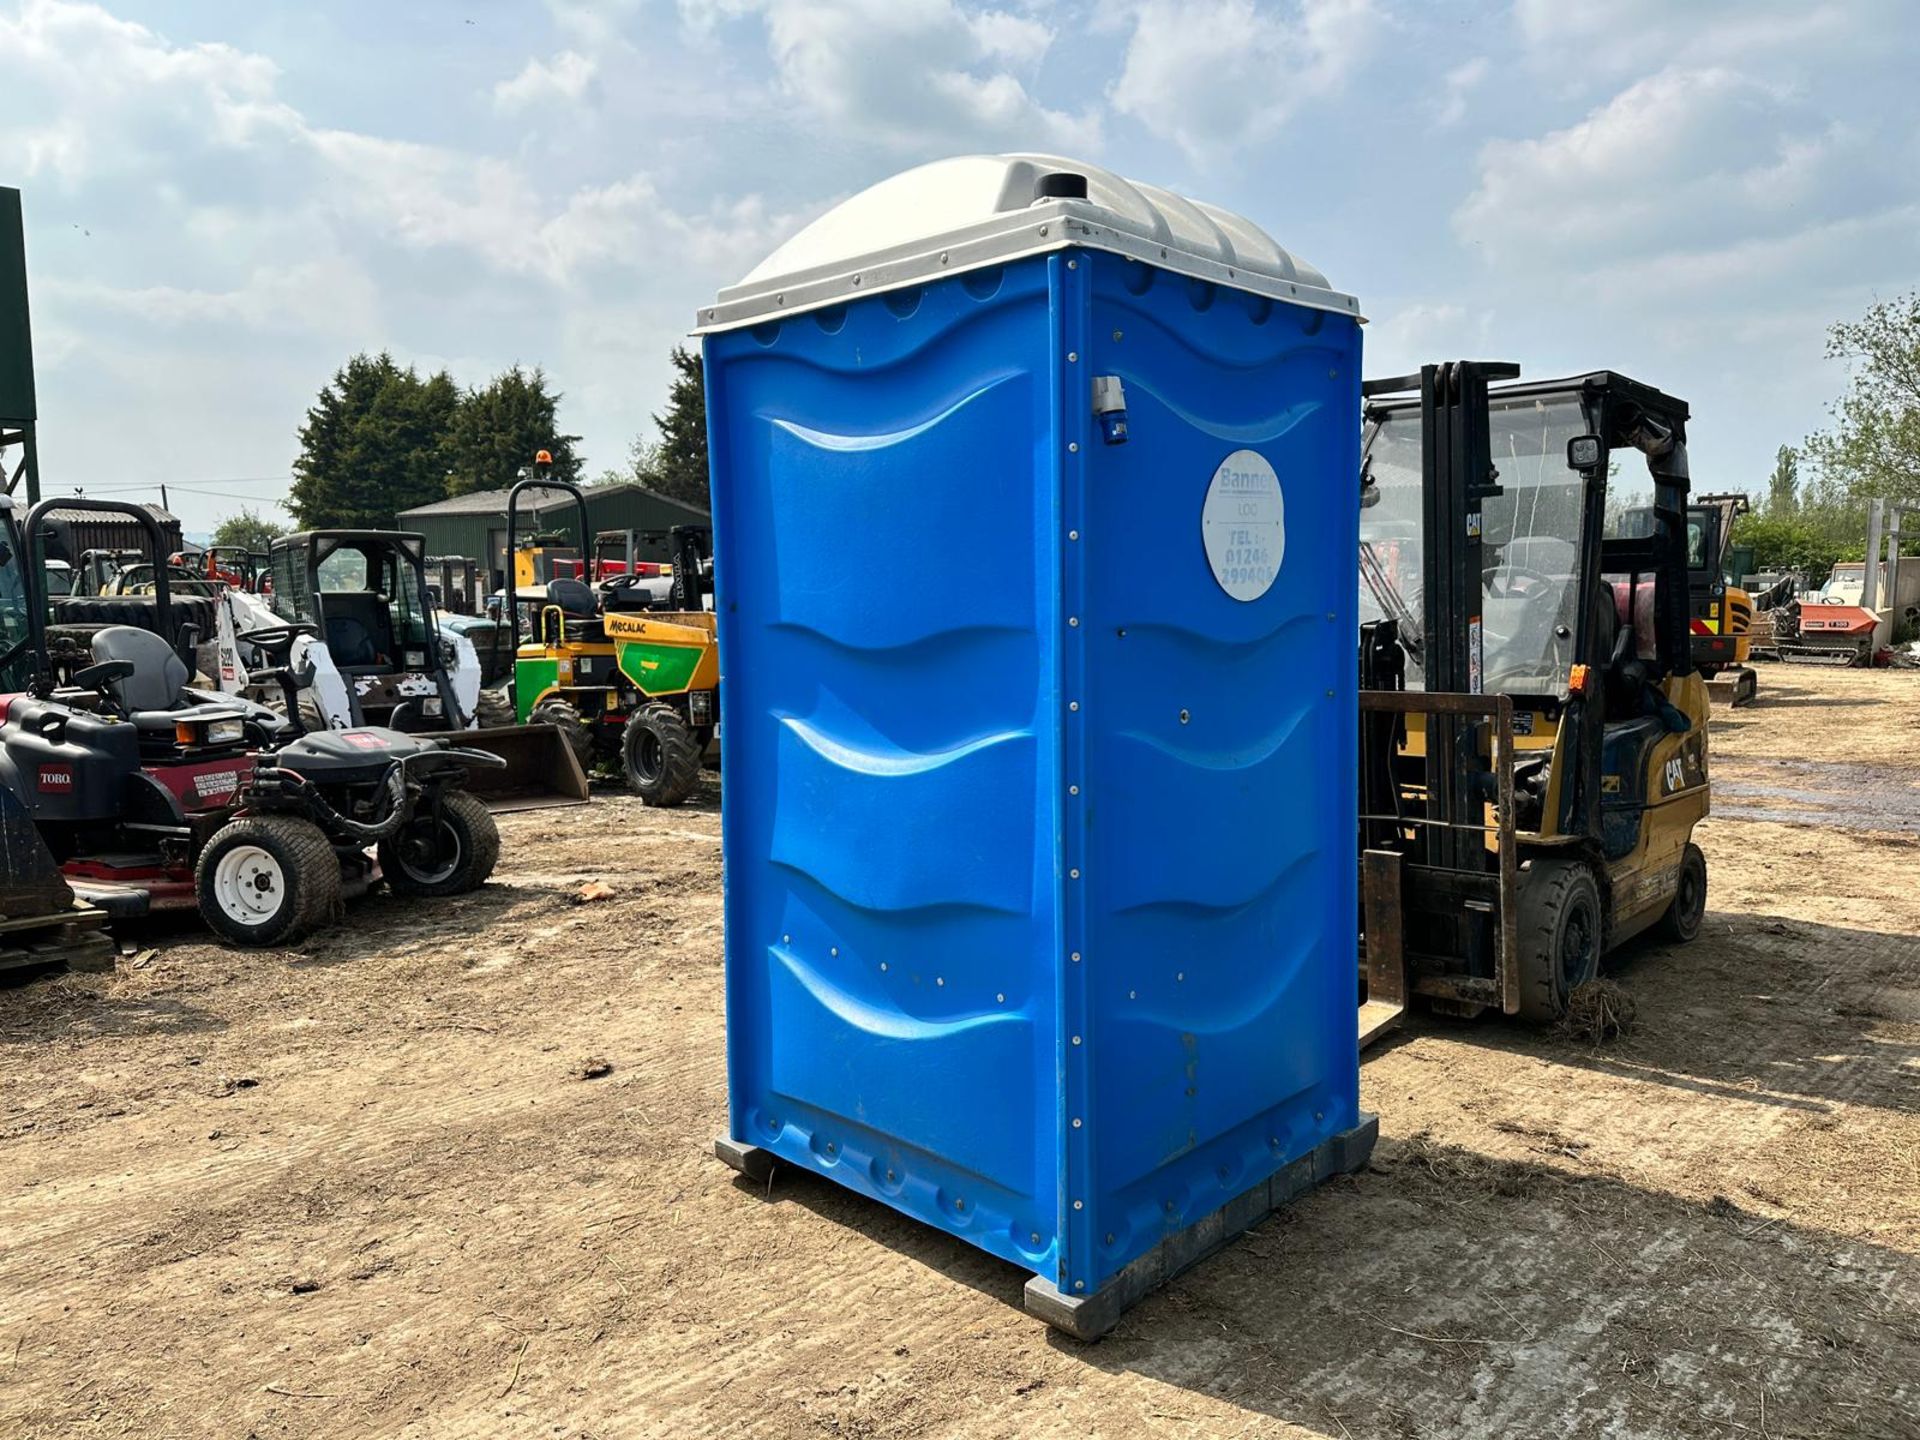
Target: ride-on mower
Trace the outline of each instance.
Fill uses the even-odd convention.
[[[34,590],[35,558],[29,546],[11,545],[12,586],[22,597],[25,633],[11,651],[19,691],[0,698],[0,781],[31,818],[40,844],[79,893],[118,917],[195,905],[211,927],[242,945],[287,943],[333,919],[344,902],[383,878],[396,893],[433,897],[465,893],[485,882],[498,856],[498,832],[485,806],[463,786],[469,768],[501,765],[497,757],[378,727],[303,735],[294,704],[291,720],[245,698],[189,688],[190,670],[176,641],[166,567],[154,572],[150,627],[106,626],[90,638],[90,663],[58,676],[46,639],[45,600]],[[129,515],[144,524],[155,547],[161,539],[151,516],[131,504],[62,498],[59,505]],[[45,502],[28,515],[26,536],[37,535]],[[278,677],[290,701],[300,678],[283,670]]]
[[[1361,720],[1362,1044],[1394,1022],[1414,996],[1445,1014],[1470,1015],[1491,1009],[1542,1022],[1559,1018],[1608,950],[1652,926],[1679,942],[1699,933],[1706,899],[1706,864],[1691,832],[1708,811],[1707,695],[1689,641],[1685,403],[1615,373],[1489,389],[1488,381],[1518,377],[1517,366],[1461,361],[1367,385],[1361,487]]]
[[[520,719],[557,726],[573,745],[584,769],[617,762],[630,789],[648,805],[673,806],[683,803],[697,787],[704,752],[717,727],[718,662],[714,614],[701,607],[712,587],[701,527],[675,527],[675,564],[670,578],[630,572],[610,578],[597,590],[576,579],[560,578],[532,588],[518,584],[518,565],[510,565],[505,607],[514,642],[513,698]],[[583,493],[571,483],[548,478],[542,472],[514,484],[508,500],[508,548],[516,547],[518,496],[533,488],[553,489],[572,495],[585,554],[590,520]]]

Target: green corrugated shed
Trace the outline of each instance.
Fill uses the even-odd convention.
[[[398,529],[424,534],[428,556],[455,555],[474,559],[492,580],[482,582],[488,590],[504,584],[507,491],[476,492],[398,512]],[[592,531],[631,530],[664,532],[674,525],[710,523],[707,511],[632,483],[614,483],[584,487]],[[559,531],[574,539],[575,517],[571,498],[554,492],[528,492],[520,501],[520,527],[524,530]],[[663,535],[643,549],[643,558],[670,561],[669,548]]]

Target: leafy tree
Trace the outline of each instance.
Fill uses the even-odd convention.
[[[1777,450],[1776,464],[1769,481],[1765,512],[1768,517],[1779,518],[1793,515],[1798,508],[1798,454],[1792,446],[1783,445]]]
[[[248,506],[220,521],[212,533],[212,545],[242,547],[253,552],[266,552],[271,541],[285,532],[283,528],[265,519]]]
[[[654,487],[660,446],[643,436],[637,436],[630,442],[627,462],[624,467],[607,469],[588,483],[595,485],[633,483]]]
[[[663,494],[710,510],[709,477],[703,367],[701,354],[676,345],[670,358],[677,373],[670,387],[665,413],[652,416],[660,439],[651,456],[651,463],[640,473],[642,482]],[[638,470],[643,442],[634,441],[634,461]]]
[[[300,449],[287,504],[302,528],[340,527],[391,528],[398,511],[445,497],[449,428],[461,398],[453,380],[444,371],[423,378],[411,367],[402,368],[384,351],[377,356],[355,355],[322,389],[299,432]]]
[[[1817,582],[1828,576],[1839,559],[1857,558],[1863,542],[1856,541],[1852,547],[1826,534],[1820,524],[1804,517],[1751,513],[1736,518],[1733,531],[1733,543],[1753,547],[1756,570],[1800,570]]]
[[[537,367],[528,372],[517,365],[463,397],[454,416],[449,439],[452,469],[444,492],[451,495],[508,488],[541,448],[552,454],[552,478],[579,482],[584,464],[574,447],[580,436],[560,433],[557,413],[561,394],[549,391],[543,371]]]
[[[1833,429],[1808,438],[1807,453],[1827,483],[1854,505],[1874,496],[1920,502],[1920,291],[1872,305],[1858,322],[1839,322],[1828,329],[1827,356],[1849,362],[1850,389],[1833,408]]]

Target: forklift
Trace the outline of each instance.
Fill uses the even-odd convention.
[[[1727,570],[1734,524],[1739,516],[1750,513],[1750,499],[1744,492],[1698,495],[1688,507],[1688,548],[1691,642],[1695,666],[1708,681],[1709,697],[1717,703],[1736,705],[1752,702],[1757,693],[1757,676],[1749,664],[1754,600]]]
[[[702,555],[704,527],[675,527],[676,563],[665,600],[653,592],[660,578],[631,572],[610,577],[599,590],[570,576],[526,586],[518,560],[510,567],[504,614],[513,638],[515,715],[524,723],[554,725],[566,736],[584,770],[617,764],[630,790],[650,806],[678,806],[696,790],[703,757],[718,724],[716,615],[702,606],[711,589],[711,559]],[[551,478],[544,450],[533,474],[520,479],[508,492],[507,547],[517,557],[519,497],[527,491],[546,488],[572,496],[583,554],[592,535],[585,496],[573,483]]]
[[[1389,1030],[1416,999],[1439,1013],[1468,1018],[1492,1010],[1540,1024],[1557,1021],[1609,951],[1655,926],[1672,942],[1692,941],[1704,917],[1708,875],[1692,829],[1708,812],[1707,691],[1692,659],[1687,552],[1686,404],[1613,371],[1521,384],[1517,365],[1463,361],[1425,366],[1418,374],[1365,383],[1361,509],[1360,731],[1361,1045]]]

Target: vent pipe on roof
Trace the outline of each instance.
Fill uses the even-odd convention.
[[[1035,186],[1035,203],[1056,199],[1088,199],[1088,176],[1078,172],[1056,171],[1040,176]]]

